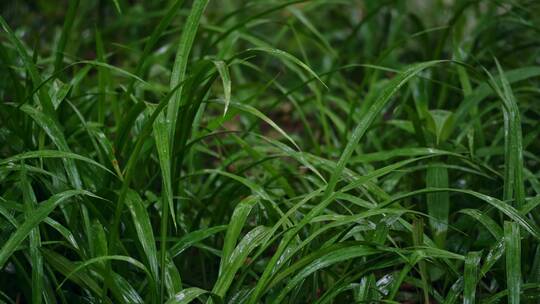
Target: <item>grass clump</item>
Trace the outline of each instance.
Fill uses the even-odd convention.
[[[5,303],[444,303],[537,303],[540,292],[540,159],[538,15],[540,5],[534,1],[213,1],[205,0],[181,1],[69,0],[62,11],[52,1],[23,1],[0,4],[0,141],[0,302]]]

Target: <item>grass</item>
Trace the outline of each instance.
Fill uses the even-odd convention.
[[[0,4],[0,279],[0,303],[446,303],[538,303],[540,292],[540,105],[539,3],[535,1],[295,1],[183,0],[155,1],[97,0],[56,2],[41,0]]]

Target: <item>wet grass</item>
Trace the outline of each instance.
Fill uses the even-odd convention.
[[[532,1],[273,1],[202,0],[184,1],[69,0],[62,5],[44,0],[0,4],[0,270],[0,302],[5,303],[430,303],[537,303],[540,292],[540,166],[539,3]]]

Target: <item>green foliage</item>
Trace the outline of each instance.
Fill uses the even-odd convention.
[[[539,2],[525,1],[227,0],[87,0],[70,0],[60,5],[52,1],[6,1],[0,8],[0,303],[391,303],[539,303],[540,288],[540,91]]]

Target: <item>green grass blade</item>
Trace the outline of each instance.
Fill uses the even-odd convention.
[[[267,53],[283,60],[291,62],[298,66],[307,72],[316,79],[324,86],[328,88],[326,85],[319,77],[310,67],[294,56],[287,52],[279,49],[264,47],[259,47],[253,48],[247,50],[246,52],[262,52]]]
[[[55,50],[54,69],[55,73],[61,70],[63,64],[64,54],[66,47],[67,43],[71,37],[72,29],[77,12],[80,0],[70,0],[68,6],[67,12],[64,21],[60,38]]]
[[[89,275],[85,272],[73,272],[74,269],[76,269],[77,265],[63,256],[57,253],[46,248],[42,249],[43,255],[48,264],[53,269],[57,271],[61,274],[65,276],[72,273],[69,279],[72,282],[81,287],[86,288],[93,293],[97,295],[101,295],[101,290],[99,286],[93,277]]]
[[[42,289],[44,285],[43,278],[44,278],[43,259],[40,252],[41,240],[39,225],[32,229],[29,236],[30,250],[30,257],[32,268],[32,303],[38,304],[42,303]],[[27,179],[27,175],[24,169],[21,173],[21,186],[23,194],[23,198],[27,215],[29,217],[31,216],[37,205],[37,200],[34,192],[30,184]]]
[[[43,129],[58,148],[60,150],[66,152],[70,152],[70,149],[64,136],[64,135],[57,124],[54,119],[42,112],[28,105],[23,105],[21,108],[24,112],[31,116],[42,129]],[[72,159],[63,159],[65,169],[72,186],[78,189],[82,189],[82,184],[79,173],[75,164]]]
[[[514,222],[510,222],[506,221],[504,224],[504,239],[506,251],[505,258],[506,256],[506,271],[508,295],[508,303],[513,304],[520,304],[522,279],[521,274],[521,244],[520,229],[518,224]]]
[[[52,150],[39,150],[37,151],[30,151],[18,154],[2,160],[0,160],[0,165],[11,165],[25,159],[42,158],[51,158],[72,159],[79,160],[93,165],[102,169],[110,174],[114,175],[114,172],[110,170],[106,167],[99,163],[89,158],[85,157],[81,155],[66,151]]]
[[[50,1],[19,1],[3,10],[0,19],[0,144],[0,220],[0,303],[227,303],[454,303],[537,303],[540,299],[540,143],[540,80],[537,3],[512,1],[458,1],[200,0],[68,0],[60,13]]]
[[[339,179],[341,178],[342,173],[351,157],[354,150],[357,147],[358,143],[373,122],[393,95],[410,79],[425,69],[445,61],[430,61],[411,66],[405,71],[394,78],[384,88],[379,96],[373,104],[371,109],[361,120],[353,131],[351,136],[340,157],[334,172],[331,176],[326,189],[325,197],[333,192]]]
[[[143,299],[129,282],[127,279],[117,273],[112,273],[114,279],[115,285],[118,288],[111,291],[117,299],[121,299],[127,303],[142,304],[146,302]]]
[[[505,152],[505,199],[510,199],[515,197],[515,206],[518,208],[523,207],[525,195],[523,180],[523,152],[522,139],[521,120],[518,106],[515,98],[505,74],[498,61],[495,59],[502,86],[502,92],[496,90],[503,101],[506,116],[505,121],[505,128],[509,128],[505,132],[505,139],[506,143]]]
[[[464,282],[464,290],[463,294],[464,304],[475,304],[475,298],[477,286],[478,278],[478,266],[480,265],[481,253],[479,252],[469,252],[465,259]]]
[[[171,75],[170,85],[170,89],[177,88],[181,83],[185,81],[190,52],[199,26],[200,20],[209,0],[195,0],[189,15],[184,26]],[[182,95],[183,86],[181,87],[173,94],[171,102],[167,106],[166,120],[165,114],[161,114],[157,122],[166,122],[165,128],[169,130],[162,130],[168,133],[168,139],[159,143],[165,146],[157,149],[164,149],[169,152],[165,159],[160,160],[162,173],[165,171],[170,171],[170,156],[171,147],[174,147],[175,130],[177,123],[179,107],[183,104]],[[163,281],[165,276],[165,260],[166,242],[164,242],[164,235],[168,232],[166,231],[168,216],[162,217],[161,246],[161,266],[162,272],[160,281]],[[161,285],[160,300],[164,303],[164,285]],[[171,185],[171,180],[163,175],[164,183]],[[167,198],[167,202],[171,203],[172,191]]]
[[[42,82],[41,77],[37,68],[30,56],[28,54],[22,42],[17,37],[13,31],[2,16],[0,16],[0,25],[4,31],[8,34],[8,38],[15,47],[29,74],[32,80],[34,87],[38,87]],[[52,102],[45,88],[41,88],[39,91],[39,100],[44,112],[49,115],[54,119],[56,116]]]
[[[292,144],[294,145],[294,146],[297,150],[301,150],[297,143],[280,127],[271,119],[263,113],[255,108],[249,105],[242,104],[233,102],[231,102],[231,106],[241,110],[249,113],[257,117],[262,120],[269,125],[275,130],[278,132]]]
[[[223,87],[224,93],[224,100],[225,106],[224,110],[223,115],[224,117],[227,113],[228,108],[231,101],[231,81],[228,67],[227,67],[225,62],[221,61],[214,61],[214,64],[222,80]]]
[[[165,284],[167,290],[167,294],[169,298],[173,297],[177,293],[183,288],[181,279],[180,274],[173,260],[169,254],[167,256],[167,267],[165,277],[165,282],[161,284]]]
[[[171,74],[170,87],[172,89],[176,87],[185,80],[187,67],[191,50],[199,25],[201,18],[209,0],[196,0],[194,2],[189,15],[185,23],[179,45],[176,55],[173,69]],[[171,140],[174,135],[174,128],[176,124],[179,108],[183,104],[182,97],[182,88],[180,88],[174,95],[171,102],[168,107],[166,116],[171,128],[170,132]]]
[[[158,262],[156,244],[149,215],[144,205],[142,200],[135,191],[130,190],[127,195],[126,199],[126,203],[133,219],[138,238],[145,253],[148,261],[149,270],[153,277],[153,279],[156,283],[159,281]]]
[[[162,205],[163,205],[161,222],[160,237],[160,250],[161,254],[160,258],[161,272],[161,276],[159,281],[164,281],[165,277],[167,244],[166,240],[168,229],[169,211],[173,221],[175,229],[177,226],[176,222],[175,207],[173,203],[173,194],[171,176],[171,167],[172,163],[170,158],[171,154],[169,137],[170,131],[166,122],[158,118],[153,124],[154,138],[156,143],[156,147],[158,151],[158,156],[160,164],[163,188]],[[163,296],[164,285],[161,285],[161,299],[163,300],[164,294]]]
[[[503,238],[503,229],[490,217],[480,211],[476,209],[463,209],[459,211],[459,212],[467,215],[475,219],[480,223],[491,233],[495,240],[499,240]]]
[[[110,70],[100,66],[97,67],[98,73],[98,90],[97,113],[97,122],[103,125],[105,122],[105,104],[107,95],[107,87],[108,71]],[[97,61],[105,63],[106,61],[106,53],[105,48],[100,30],[96,29],[95,33],[96,39],[96,47]]]
[[[122,14],[122,10],[120,4],[118,0],[112,0],[112,1],[114,4],[114,6],[116,10],[119,13],[117,14]]]
[[[427,203],[428,213],[430,216],[429,223],[431,227],[434,239],[439,248],[445,248],[446,237],[448,229],[448,220],[450,203],[449,200],[449,194],[445,192],[437,192],[433,193],[427,194]],[[447,168],[434,163],[428,166],[426,176],[426,186],[436,188],[448,188],[448,173]]]
[[[425,303],[430,303],[430,298],[429,294],[430,292],[430,287],[429,283],[430,281],[429,274],[427,268],[426,262],[422,258],[418,263],[418,271],[420,275],[420,286],[422,290],[423,295],[423,299]],[[422,218],[417,218],[419,219],[414,219],[412,227],[412,234],[413,244],[418,248],[422,248],[424,241],[424,223]],[[422,256],[427,255],[423,250],[419,250],[419,254]]]
[[[86,260],[73,269],[70,273],[67,274],[65,278],[58,287],[59,288],[72,276],[77,273],[92,265],[97,263],[101,263],[105,261],[122,261],[130,264],[150,275],[150,274],[146,267],[140,262],[133,258],[127,256],[115,255],[108,256],[100,256]]]
[[[93,194],[84,190],[69,190],[56,194],[43,203],[40,203],[38,207],[29,214],[24,223],[20,225],[17,229],[2,246],[0,250],[0,268],[3,267],[11,255],[16,251],[18,246],[22,243],[35,227],[45,219],[58,205],[71,198],[78,195],[83,195],[97,197]]]
[[[174,297],[170,299],[165,303],[167,304],[186,304],[190,303],[197,298],[201,296],[209,293],[208,291],[195,287],[191,287],[185,289],[178,293],[174,295]]]
[[[296,275],[292,277],[285,288],[280,292],[279,296],[274,299],[273,303],[281,303],[285,297],[292,289],[296,285],[308,276],[318,270],[329,266],[336,263],[364,256],[371,255],[378,253],[380,250],[368,247],[369,246],[354,244],[337,244],[334,246],[324,248],[314,252],[291,266],[282,273],[277,275],[272,285],[275,284],[285,277],[287,277],[295,272],[295,271],[300,270]]]
[[[169,142],[169,132],[167,123],[157,118],[153,125],[154,137],[156,142],[156,146],[160,163],[161,172],[164,191],[163,198],[163,203],[164,209],[163,220],[168,220],[168,215],[167,211],[170,211],[170,215],[172,218],[175,229],[177,226],[176,222],[175,207],[173,203],[173,194],[171,176],[171,154]],[[162,228],[166,231],[166,226]]]
[[[473,191],[469,190],[449,188],[437,189],[439,188],[432,188],[426,189],[413,191],[408,193],[404,195],[399,195],[395,197],[390,199],[386,202],[382,203],[377,207],[381,208],[386,207],[401,199],[423,193],[442,191],[446,191],[457,192],[468,194],[486,202],[500,211],[518,224],[533,236],[538,239],[540,239],[540,231],[536,225],[528,219],[522,216],[516,209],[502,201],[490,196]]]
[[[183,4],[184,0],[174,0],[171,4],[166,13],[161,19],[158,25],[153,31],[144,47],[143,51],[137,64],[135,75],[140,75],[143,68],[144,64],[149,57],[153,48],[157,43],[159,39],[172,22],[174,17],[177,13],[182,4]]]
[[[236,273],[245,261],[249,254],[265,240],[270,228],[262,226],[258,226],[247,233],[244,237],[238,244],[230,256],[229,259],[224,262],[224,266],[220,275],[219,275],[212,292],[221,297],[224,297],[233,281]]]
[[[203,229],[191,232],[182,237],[176,244],[169,249],[172,257],[175,257],[191,246],[200,242],[203,240],[227,229],[226,225],[221,226],[217,226]]]
[[[258,202],[258,198],[254,196],[249,196],[240,202],[235,208],[230,220],[225,237],[223,246],[222,251],[222,257],[220,267],[220,273],[226,265],[225,263],[229,260],[232,253],[237,243],[238,238],[241,232],[247,218],[255,204]]]
[[[500,259],[505,253],[505,246],[504,237],[502,237],[498,242],[493,245],[492,246],[486,255],[484,262],[480,271],[482,277],[486,275],[488,271],[492,269],[492,268]]]

